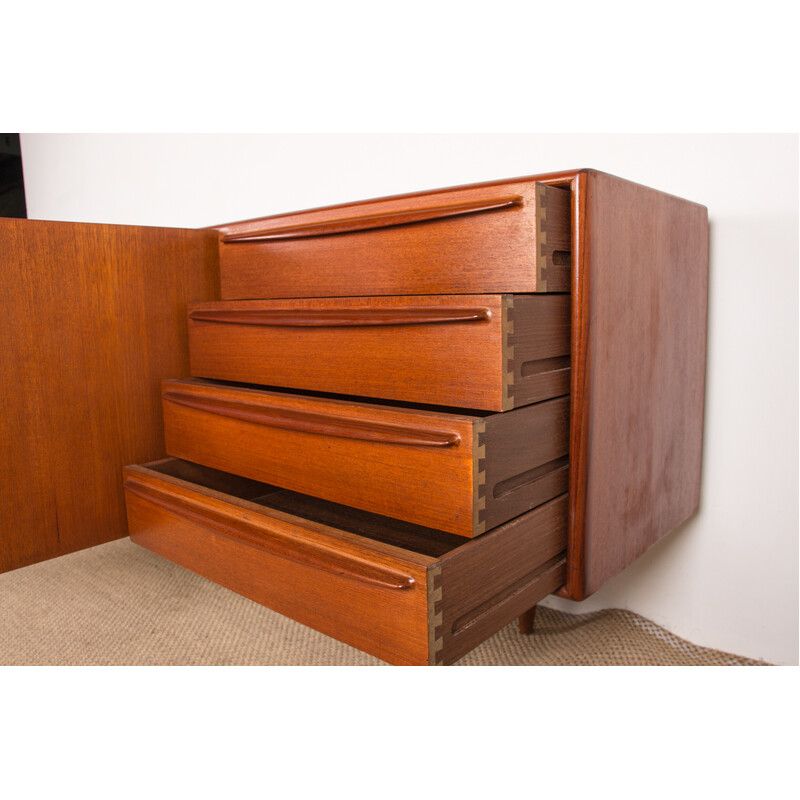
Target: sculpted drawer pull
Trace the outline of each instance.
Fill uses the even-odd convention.
[[[459,308],[453,307],[429,307],[383,308],[373,307],[369,308],[273,309],[246,309],[192,310],[189,314],[190,319],[199,321],[258,326],[297,327],[341,327],[372,326],[414,325],[437,323],[490,321],[492,317],[491,310],[486,307]]]
[[[308,433],[383,443],[435,447],[457,446],[461,440],[460,434],[452,432],[442,432],[430,429],[364,421],[332,414],[271,407],[245,400],[220,399],[170,388],[162,395],[166,401],[202,411],[271,427]]]
[[[245,520],[229,517],[222,512],[207,508],[200,502],[171,494],[144,482],[129,477],[124,480],[124,489],[130,493],[171,513],[226,537],[301,565],[311,567],[331,574],[390,589],[399,590],[411,588],[415,583],[414,578],[400,571],[376,564],[361,561],[346,554],[323,547],[307,544],[275,531],[267,531]]]
[[[440,219],[467,214],[507,209],[524,206],[524,199],[519,194],[494,198],[468,201],[424,208],[407,209],[391,212],[292,225],[264,230],[226,235],[220,238],[222,243],[233,244],[313,237],[362,231]]]

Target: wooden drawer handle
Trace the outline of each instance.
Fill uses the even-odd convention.
[[[275,408],[243,400],[223,400],[174,389],[164,391],[164,399],[170,402],[210,413],[276,428],[337,437],[370,441],[381,443],[440,447],[457,446],[462,438],[456,433],[382,423],[374,423],[330,414]]]
[[[205,507],[202,503],[168,493],[128,476],[124,482],[124,488],[129,492],[169,512],[231,539],[288,560],[332,574],[349,578],[365,583],[391,589],[401,590],[411,588],[415,583],[414,577],[381,565],[367,563],[331,549],[310,546],[274,531],[267,532],[252,524]]]
[[[221,243],[232,244],[312,237],[355,232],[434,220],[472,213],[478,213],[524,206],[524,198],[518,195],[512,195],[486,199],[469,201],[425,208],[409,209],[380,214],[375,214],[309,223],[304,223],[262,230],[231,234],[221,237]]]
[[[490,321],[492,317],[491,309],[484,307],[462,308],[439,308],[409,307],[400,308],[370,308],[322,309],[241,309],[191,310],[188,318],[199,321],[258,326],[299,327],[339,327],[413,325],[438,323]]]

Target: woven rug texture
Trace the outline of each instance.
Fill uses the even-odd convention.
[[[0,575],[0,665],[87,665],[384,665],[382,661],[306,627],[196,575],[130,542],[124,539]],[[514,621],[460,660],[457,665],[511,666],[536,665],[758,665],[763,663],[691,644],[632,612],[612,609],[576,616],[539,606],[533,635],[521,636]]]

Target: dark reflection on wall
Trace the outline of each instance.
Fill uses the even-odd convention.
[[[0,217],[7,217],[26,218],[27,214],[24,187],[23,174],[19,134],[15,133],[0,133]]]

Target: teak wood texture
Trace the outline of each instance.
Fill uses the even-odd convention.
[[[391,197],[233,223],[219,226],[221,294],[223,300],[398,295],[569,292],[570,256],[570,192],[528,178]]]
[[[699,499],[703,420],[708,276],[708,219],[706,207],[602,173],[587,169],[571,177],[573,205],[572,348],[570,447],[570,512],[567,585],[564,594],[578,600],[588,596],[697,510]]]
[[[335,400],[226,386],[197,380],[163,382],[166,447],[169,455],[349,506],[471,538],[565,491],[570,399],[558,398],[500,414],[481,416]]]
[[[132,540],[197,573],[322,632],[396,665],[451,664],[561,584],[564,576],[567,506],[564,495],[464,546],[460,538],[369,514],[361,514],[356,522],[338,506],[170,458],[154,464],[128,467],[123,475]],[[349,527],[335,525],[341,517]]]
[[[564,294],[538,295],[478,295],[348,298],[197,303],[189,305],[189,349],[192,375],[198,377],[408,402],[500,411],[569,393],[570,297]]]
[[[494,529],[489,533],[441,557],[439,564],[429,568],[428,577],[433,596],[435,619],[431,664],[451,664],[565,584],[566,567],[565,553],[568,506],[566,495],[561,495]]]
[[[160,387],[162,379],[188,371],[186,302],[217,297],[217,238],[205,231],[0,219],[0,298],[2,343],[0,356],[0,573],[127,535],[120,474],[124,464],[164,456]]]
[[[583,600],[696,511],[699,500],[703,416],[708,275],[708,213],[703,206],[593,170],[579,170],[537,176],[526,180],[570,193],[570,243],[559,240],[558,253],[571,252],[570,294],[571,300],[569,535],[567,582],[562,595]],[[496,288],[476,279],[467,289],[432,283],[408,292],[385,287],[345,290],[298,238],[296,249],[287,239],[286,264],[277,274],[301,273],[308,265],[308,281],[320,281],[320,291],[304,285],[306,295],[533,291],[506,283]],[[269,226],[286,227],[361,214],[367,204],[350,205],[220,227],[221,237],[257,232]],[[469,187],[482,197],[505,196],[504,189],[527,181],[520,179]],[[425,192],[403,198],[387,198],[402,210],[411,196],[423,207],[443,192]],[[240,275],[258,276],[257,259],[248,260]],[[223,263],[240,244],[223,242],[220,246]],[[485,211],[484,223],[494,214],[514,214],[513,206]],[[266,254],[277,240],[255,244]],[[383,282],[385,273],[379,269],[374,281]],[[370,249],[364,242],[359,260]],[[566,217],[558,211],[559,227]]]
[[[165,455],[160,381],[188,375],[187,304],[218,300],[218,258],[224,262],[223,288],[228,299],[307,297],[300,305],[322,309],[311,298],[359,296],[374,302],[383,323],[400,295],[506,295],[500,325],[514,324],[501,348],[507,376],[503,407],[524,406],[501,414],[439,412],[378,406],[351,419],[288,413],[266,438],[252,432],[263,426],[245,418],[254,404],[216,403],[228,416],[170,402],[176,441],[201,460],[210,453],[221,468],[234,472],[270,443],[266,481],[290,476],[300,492],[328,485],[326,518],[370,527],[368,512],[340,505],[383,494],[383,515],[418,507],[417,523],[442,529],[444,508],[464,536],[481,535],[451,552],[482,553],[475,571],[488,568],[491,542],[508,526],[498,508],[527,517],[558,505],[568,508],[564,596],[583,600],[696,510],[699,498],[702,438],[708,263],[708,221],[705,207],[592,170],[579,170],[371,201],[196,231],[8,220],[0,220],[3,326],[0,444],[0,571],[111,540],[125,533],[119,468]],[[569,292],[570,352],[525,357],[521,353],[550,336],[528,322],[542,317],[516,313],[542,296],[531,292]],[[460,626],[476,607],[446,609],[434,599],[446,577],[446,554],[436,550],[450,533],[427,533],[435,550],[410,549],[443,566],[438,580],[434,563],[425,562],[426,613],[451,619],[463,642],[492,614]],[[518,610],[559,572],[556,561],[537,577],[540,559],[520,551],[516,588],[503,608]],[[542,445],[532,420],[516,429],[513,416],[547,406],[559,409]],[[460,652],[443,630],[438,651],[434,635],[413,657]],[[272,498],[293,513],[312,504],[288,491]],[[240,569],[263,581],[235,550],[218,569]],[[529,441],[541,449],[529,464],[515,459]],[[543,391],[570,397],[532,405]],[[447,322],[424,322],[432,328],[474,324],[451,319]],[[190,547],[189,531],[183,528],[174,547]],[[546,501],[561,491],[568,474],[568,499]],[[411,638],[437,630],[428,620]],[[377,475],[375,486],[360,486],[365,473]],[[426,453],[424,457],[397,459],[399,451]],[[203,559],[212,564],[216,544]],[[318,605],[318,619],[330,612]]]

